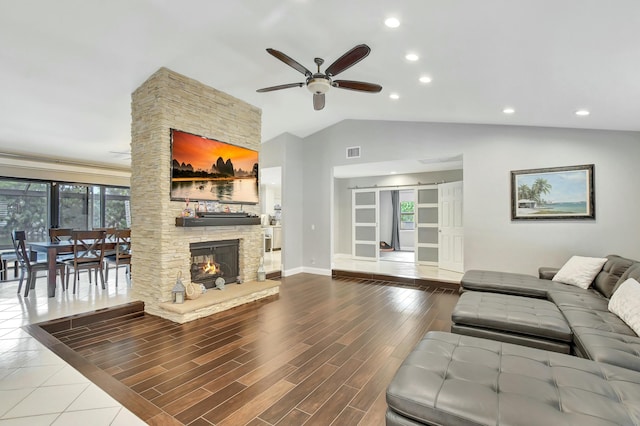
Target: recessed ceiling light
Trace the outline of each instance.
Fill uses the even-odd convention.
[[[432,78],[428,76],[421,76],[419,79],[420,82],[425,84],[430,83],[432,82]]]
[[[392,93],[388,96],[392,99],[395,100],[399,99],[399,95],[396,93]]]
[[[393,17],[388,17],[384,22],[387,27],[391,28],[395,28],[399,27],[400,23],[400,22],[397,18]]]
[[[513,114],[515,113],[515,109],[508,107],[507,107],[503,109],[503,113],[506,114]]]
[[[587,116],[591,113],[589,111],[584,109],[580,109],[575,112],[576,115],[581,116]]]
[[[395,171],[391,171],[390,174],[393,174],[391,175],[398,173]]]
[[[413,53],[409,53],[404,57],[409,61],[414,62],[418,60],[419,58],[419,56],[417,54]]]

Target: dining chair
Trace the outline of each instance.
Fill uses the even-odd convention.
[[[17,292],[20,293],[25,276],[25,272],[27,276],[27,283],[25,288],[24,297],[28,296],[30,290],[35,288],[37,272],[49,270],[47,261],[43,261],[39,262],[31,258],[30,250],[27,250],[26,243],[26,231],[13,231],[11,235],[14,248],[20,271],[19,283]],[[61,274],[61,285],[64,290],[64,282],[62,278],[64,269],[64,265],[60,265],[56,268]]]
[[[72,231],[73,253],[73,259],[65,261],[67,267],[66,282],[66,286],[68,289],[69,280],[69,276],[72,272],[74,277],[73,284],[73,292],[75,295],[77,282],[79,278],[79,272],[82,270],[95,271],[95,278],[97,286],[98,274],[100,274],[102,288],[105,289],[105,283],[103,267],[104,265],[104,246],[106,231],[92,230],[90,231]]]
[[[49,228],[49,234],[50,242],[59,242],[70,241],[72,236],[73,228]],[[56,258],[56,262],[63,265],[65,268],[61,270],[61,277],[64,282],[64,275],[66,271],[66,266],[65,262],[73,258],[73,253],[68,253],[66,254],[59,254]]]
[[[72,237],[72,233],[73,229],[69,228],[50,228],[49,233],[50,241],[53,242],[70,241]]]
[[[113,227],[97,227],[92,229],[95,231],[105,231],[106,233],[105,238],[110,241],[115,239],[115,233],[117,228]],[[114,249],[106,249],[105,253],[105,257],[108,256],[116,254]]]
[[[116,288],[118,285],[118,268],[125,265],[126,269],[127,284],[130,285],[131,280],[130,275],[131,249],[131,242],[130,238],[131,234],[131,229],[121,229],[114,232],[114,240],[116,245],[115,250],[115,254],[105,256],[105,278],[108,283],[109,265],[114,263],[116,278],[115,282]]]

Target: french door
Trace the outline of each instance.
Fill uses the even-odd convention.
[[[353,244],[352,251],[354,259],[377,261],[379,258],[379,230],[377,225],[379,204],[379,192],[375,189],[354,189],[352,193],[352,238]]]
[[[438,185],[439,212],[439,262],[438,266],[443,269],[451,270],[457,272],[464,272],[463,257],[464,242],[463,227],[463,182],[452,182]]]

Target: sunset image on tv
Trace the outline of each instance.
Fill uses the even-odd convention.
[[[172,165],[171,200],[218,201],[225,203],[236,203],[255,204],[259,202],[258,183],[258,152],[250,149],[172,129]]]

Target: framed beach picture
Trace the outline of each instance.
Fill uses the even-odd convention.
[[[571,219],[595,219],[594,170],[594,164],[587,165],[511,171],[511,204],[512,220]]]

